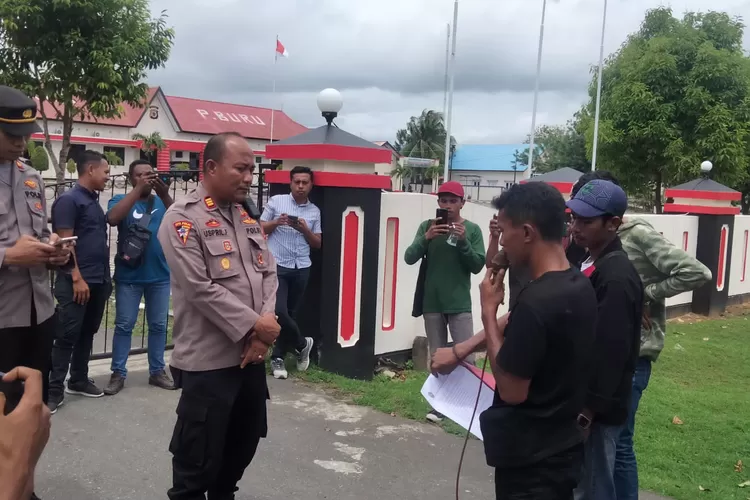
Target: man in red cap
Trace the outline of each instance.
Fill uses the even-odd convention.
[[[463,186],[453,180],[441,185],[438,191],[439,216],[421,223],[413,242],[405,251],[405,262],[411,266],[422,259],[416,292],[413,316],[423,315],[426,334],[431,357],[437,349],[447,345],[448,326],[454,342],[458,343],[468,339],[473,335],[472,307],[470,290],[472,273],[477,275],[485,265],[485,254],[482,231],[477,224],[462,218],[461,211],[465,203]],[[428,420],[435,422],[442,420],[443,416],[433,410],[427,416]]]

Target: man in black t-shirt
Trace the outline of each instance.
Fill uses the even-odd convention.
[[[614,500],[616,496],[614,477],[616,442],[628,417],[632,380],[639,349],[643,298],[643,290],[640,277],[624,251],[617,233],[627,206],[627,197],[620,187],[608,181],[597,179],[586,183],[567,205],[573,213],[572,235],[576,243],[589,250],[581,265],[582,272],[590,278],[597,297],[597,324],[588,391],[584,416],[592,423],[586,443],[584,476],[575,494],[576,500]]]
[[[501,284],[490,269],[480,287],[483,320],[488,354],[497,387],[493,405],[480,418],[488,466],[496,467],[496,499],[569,500],[582,472],[584,434],[579,423],[585,402],[588,377],[587,367],[593,342],[596,319],[596,296],[588,279],[570,267],[562,244],[565,228],[565,201],[556,189],[544,183],[530,183],[511,187],[497,199],[498,221],[502,235],[501,242],[511,266],[520,266],[528,270],[532,280],[521,292],[508,317],[506,327],[497,323],[497,312],[502,297]]]

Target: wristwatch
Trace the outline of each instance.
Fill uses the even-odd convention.
[[[589,417],[582,413],[580,413],[577,418],[577,423],[580,428],[584,430],[588,430],[591,425],[592,421]]]

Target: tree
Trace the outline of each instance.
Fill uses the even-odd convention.
[[[413,175],[413,170],[407,166],[402,166],[400,165],[393,168],[390,173],[390,177],[399,179],[400,183],[406,182],[410,183]]]
[[[446,131],[444,124],[442,113],[432,110],[424,109],[419,117],[412,116],[404,129],[397,130],[395,148],[402,156],[439,160],[441,167],[441,172],[444,167]],[[424,180],[428,178],[426,172],[421,169],[416,171],[422,191],[424,190]],[[455,139],[451,136],[451,153],[454,148]]]
[[[77,168],[76,162],[72,159],[69,159],[66,163],[66,169],[68,173],[69,173],[71,177],[76,172]]]
[[[724,13],[710,12],[704,14],[688,13],[680,20],[673,17],[670,8],[660,8],[648,11],[639,31],[630,35],[620,50],[608,58],[603,69],[601,106],[597,168],[606,168],[616,174],[629,192],[645,194],[660,212],[663,187],[680,183],[697,177],[702,160],[710,160],[714,163],[713,179],[731,186],[740,186],[748,176],[750,131],[750,60],[743,55],[742,40],[744,27],[741,21]],[[596,89],[596,76],[588,87],[591,100],[582,113],[588,148],[593,144],[593,118]]]
[[[108,151],[103,153],[104,158],[110,166],[119,166],[123,164],[123,162],[121,159],[115,152],[111,151]]]
[[[64,179],[64,167],[68,154],[74,122],[86,118],[110,118],[119,116],[124,102],[136,107],[144,106],[148,86],[142,82],[147,71],[163,66],[170,54],[174,32],[166,26],[165,12],[157,19],[151,18],[148,0],[1,0],[0,5],[0,81],[38,97],[45,138],[45,147],[50,154],[58,179]],[[62,120],[62,145],[58,158],[53,155],[48,120]]]
[[[139,133],[133,134],[132,140],[141,142],[141,150],[149,156],[151,163],[155,165],[154,158],[155,160],[155,154],[162,149],[167,147],[165,142],[159,132],[154,132],[148,135],[144,135]]]
[[[587,157],[585,136],[578,128],[578,116],[576,119],[568,121],[565,125],[552,126],[544,125],[538,127],[535,132],[535,141],[533,169],[535,173],[546,173],[566,167],[572,168],[583,172],[590,170],[590,163]],[[516,152],[515,159],[519,166],[528,166],[529,158],[529,152],[528,148]],[[525,144],[530,144],[530,137],[526,136]]]
[[[49,167],[49,159],[46,150],[42,147],[38,146],[35,142],[29,142],[27,147],[29,155],[29,159],[34,169],[40,172],[48,171]]]

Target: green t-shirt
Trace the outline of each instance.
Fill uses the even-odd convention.
[[[471,284],[470,274],[479,274],[485,264],[485,251],[482,232],[477,224],[464,219],[465,239],[458,241],[455,247],[446,243],[447,235],[438,236],[428,242],[425,238],[425,234],[432,221],[426,220],[419,226],[414,241],[405,251],[405,260],[407,264],[412,265],[420,261],[427,251],[428,263],[425,282],[423,308],[423,313],[435,313],[452,314],[472,311],[470,288]]]

